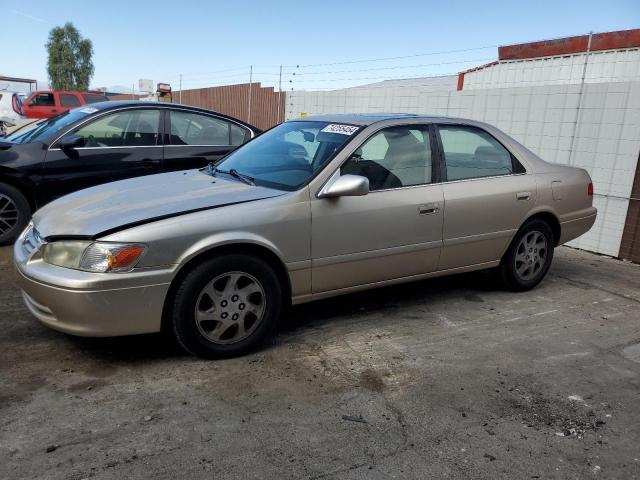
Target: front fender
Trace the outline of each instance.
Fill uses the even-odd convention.
[[[231,245],[241,245],[246,244],[263,247],[267,249],[277,256],[284,265],[284,256],[274,243],[264,237],[254,233],[239,231],[223,231],[202,238],[186,249],[178,259],[178,264],[182,266],[195,257],[219,247]]]

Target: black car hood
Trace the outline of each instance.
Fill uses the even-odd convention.
[[[72,193],[50,203],[36,212],[33,217],[34,225],[42,237],[49,239],[53,237],[94,237],[132,226],[187,213],[279,196],[285,192],[258,186],[253,186],[237,181],[212,176],[197,170],[152,175],[109,183]]]

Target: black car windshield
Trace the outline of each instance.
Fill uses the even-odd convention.
[[[232,153],[215,167],[226,172],[233,171],[246,176],[250,176],[257,185],[289,191],[295,190],[306,184],[343,146],[358,129],[358,127],[344,124],[312,121],[295,121],[284,123],[271,129]]]
[[[19,129],[19,130],[3,138],[2,141],[21,144],[37,141],[42,141],[57,133],[66,127],[87,116],[98,110],[95,108],[86,106],[67,111],[47,120],[35,122]]]

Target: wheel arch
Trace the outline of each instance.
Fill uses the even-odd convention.
[[[19,177],[14,170],[9,169],[5,167],[0,167],[0,183],[5,183],[17,189],[24,195],[28,202],[32,213],[38,208],[35,200],[34,191],[35,188],[29,180]]]
[[[543,221],[549,225],[551,229],[554,236],[554,246],[558,246],[561,235],[561,225],[557,216],[552,212],[547,210],[543,210],[532,214],[523,222],[520,228],[528,222],[535,219],[538,219]]]
[[[248,241],[241,241],[236,243],[230,243],[215,245],[190,256],[188,260],[180,266],[170,285],[169,289],[165,297],[162,315],[162,330],[167,329],[171,316],[171,310],[175,293],[185,276],[197,265],[205,260],[230,253],[237,254],[243,254],[254,257],[260,258],[272,267],[281,283],[283,298],[283,305],[291,305],[292,290],[290,277],[287,269],[283,261],[279,255],[265,245]]]

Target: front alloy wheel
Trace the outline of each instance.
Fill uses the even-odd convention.
[[[191,269],[182,280],[176,291],[171,313],[173,332],[179,344],[186,350],[195,355],[209,358],[237,356],[252,350],[271,334],[279,317],[282,304],[282,289],[278,276],[267,262],[257,257],[240,254],[230,253],[204,260]]]
[[[244,340],[254,332],[264,317],[266,298],[264,289],[258,280],[248,273],[235,271],[219,275],[205,286],[200,293],[196,302],[195,321],[198,329],[201,334],[212,342],[220,344],[229,344]]]
[[[27,225],[31,216],[31,209],[28,201],[21,192],[11,185],[0,182],[0,245],[5,245],[14,242],[21,232]]]

